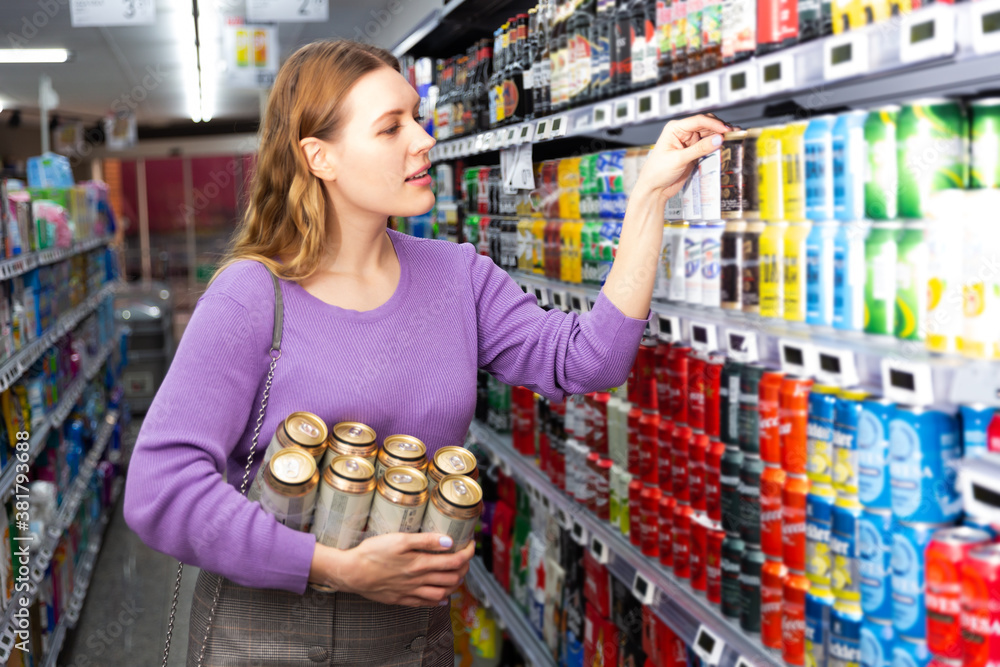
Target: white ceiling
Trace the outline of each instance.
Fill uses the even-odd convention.
[[[39,76],[48,74],[60,99],[58,109],[59,117],[93,121],[109,112],[116,100],[133,100],[139,125],[156,126],[190,119],[186,97],[179,25],[182,13],[191,13],[191,0],[156,0],[157,16],[155,25],[102,28],[72,28],[68,0],[0,0],[0,48],[10,48],[9,34],[30,36],[37,25],[37,33],[27,41],[27,48],[67,48],[74,54],[70,63],[39,65],[0,65],[0,103],[6,109],[21,109],[32,115],[38,107]],[[391,49],[436,10],[442,8],[444,0],[329,0],[330,18],[326,23],[280,23],[278,36],[282,60],[300,46],[315,40],[341,37],[356,38],[368,29],[365,40]],[[227,88],[224,72],[220,72],[214,119],[255,119],[259,114],[259,93],[255,90]],[[198,0],[202,11],[210,10],[221,14],[218,25],[225,23],[225,16],[242,16],[245,12],[245,0]],[[44,16],[43,5],[58,7],[54,17]],[[221,34],[216,34],[218,49],[221,53]],[[387,24],[370,23],[380,16]]]

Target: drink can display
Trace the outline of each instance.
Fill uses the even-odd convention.
[[[617,211],[621,208],[626,196],[624,188],[624,165],[626,154],[625,149],[617,149],[598,153],[597,172],[599,188],[599,217],[605,219],[618,219]],[[546,214],[547,218],[554,217]]]
[[[720,422],[721,398],[720,391],[723,366],[726,360],[724,354],[713,352],[708,354],[708,359],[705,369],[705,433],[711,438],[719,438],[721,426]]]
[[[961,567],[962,585],[962,601],[961,624],[963,643],[964,665],[980,667],[996,664],[1000,657],[1000,638],[995,629],[1000,621],[1000,613],[995,602],[1000,594],[1000,545],[993,544],[977,548],[970,552]]]
[[[738,537],[727,536],[723,542],[722,547],[721,569],[722,573],[721,610],[724,616],[736,619],[740,617],[741,611],[741,595],[740,584],[741,564],[746,548],[743,542]]]
[[[758,173],[758,142],[763,131],[760,127],[748,130],[743,143],[743,187],[744,191],[743,208],[743,219],[754,220],[760,219],[760,183]]]
[[[774,560],[768,557],[761,570],[760,593],[761,639],[764,646],[773,649],[782,649],[782,613],[784,589],[785,582],[788,576],[788,569],[778,560]]]
[[[743,453],[736,449],[727,448],[721,460],[720,479],[721,513],[721,521],[727,535],[740,535],[740,521],[742,516],[740,504],[740,475],[744,457]]]
[[[766,556],[781,561],[783,557],[783,526],[782,517],[783,511],[782,496],[786,481],[787,475],[780,467],[769,465],[763,471],[760,481],[760,537],[761,547]]]
[[[670,279],[670,261],[671,245],[673,238],[670,232],[670,225],[666,221],[663,226],[663,233],[661,241],[660,255],[658,259],[656,276],[654,285],[653,296],[654,299],[669,299],[670,293],[669,287]],[[586,279],[586,258],[585,261],[585,282],[589,282]]]
[[[808,221],[791,222],[785,232],[784,241],[784,265],[783,269],[784,295],[783,315],[786,320],[800,322],[806,321],[807,311],[807,277],[808,267],[807,240],[810,234],[811,225]]]
[[[835,495],[831,487],[813,485],[807,498],[806,507],[806,575],[814,587],[829,589],[831,585],[832,562],[830,548],[833,508]]]
[[[627,417],[627,440],[628,446],[627,469],[629,473],[640,478],[644,472],[641,466],[641,447],[639,435],[639,425],[643,412],[636,404],[629,411]]]
[[[621,475],[621,468],[616,464],[612,463],[609,474],[610,478],[608,501],[608,520],[615,529],[620,531],[621,519],[621,505],[620,501]]]
[[[866,260],[866,241],[871,229],[871,222],[858,220],[839,224],[834,237],[833,322],[835,328],[844,331],[861,331],[865,328]]]
[[[645,487],[640,479],[633,477],[628,486],[628,505],[623,514],[623,521],[626,522],[623,534],[628,535],[631,544],[637,547],[641,546],[642,541],[641,534],[641,513],[642,509],[641,500],[641,494]]]
[[[685,184],[681,192],[683,219],[689,221],[701,221],[703,218],[701,210],[701,196],[700,192],[701,182],[696,174],[692,174]]]
[[[673,442],[675,426],[670,420],[661,418],[657,441],[658,458],[657,462],[658,472],[657,477],[661,490],[672,496],[673,490]]]
[[[1000,359],[1000,337],[997,333],[1000,329],[1000,278],[995,271],[982,271],[990,261],[992,249],[1000,245],[1000,228],[991,223],[994,211],[1000,209],[1000,189],[966,191],[967,210],[965,216],[963,252],[963,326],[958,348],[964,356],[979,359]]]
[[[759,548],[761,543],[761,480],[764,470],[764,463],[758,458],[745,455],[740,472],[739,494],[740,524],[740,536],[747,546]]]
[[[858,493],[859,499],[866,509],[875,510],[891,510],[891,486],[889,468],[889,425],[895,410],[895,404],[887,399],[871,397],[863,400],[857,426],[857,463]]]
[[[662,566],[673,569],[673,520],[675,509],[677,504],[675,499],[671,496],[661,493],[659,504],[659,561]]]
[[[691,572],[690,566],[691,546],[691,526],[694,513],[690,505],[678,502],[674,509],[672,529],[673,533],[673,572],[676,577],[689,580]]]
[[[899,522],[893,534],[892,558],[891,562],[892,572],[893,623],[897,636],[925,640],[927,627],[925,598],[926,550],[933,534],[941,525]]]
[[[691,529],[690,564],[690,583],[693,590],[701,592],[705,592],[707,588],[706,555],[708,546],[708,531],[711,522],[704,513],[695,512],[692,516],[690,523]]]
[[[689,356],[688,363],[688,417],[687,424],[695,431],[704,431],[705,427],[705,369],[708,357],[693,351]]]
[[[762,374],[759,382],[758,413],[759,417],[758,425],[759,453],[764,462],[781,466],[781,458],[780,425],[779,421],[780,403],[780,392],[784,377],[780,371],[767,371]]]
[[[809,398],[813,382],[810,378],[787,375],[782,381],[779,393],[779,435],[781,443],[781,467],[790,474],[807,474],[808,444]]]
[[[987,435],[990,422],[994,419],[997,412],[995,408],[978,404],[973,405],[963,405],[959,407],[960,420],[962,429],[963,458],[968,459],[978,457],[988,451],[987,444]]]
[[[656,381],[657,403],[657,407],[661,416],[669,419],[672,414],[672,406],[669,379],[669,356],[671,347],[670,343],[660,342],[657,347],[654,353],[654,372]]]
[[[886,222],[878,222],[873,225],[865,241],[865,278],[864,329],[866,333],[880,335],[893,335],[895,328],[895,322],[898,250],[897,241],[901,227],[900,223]]]
[[[807,512],[808,498],[811,487],[810,481],[804,476],[788,474],[782,492],[782,542],[783,550],[782,557],[783,561],[791,570],[805,572],[807,565]]]
[[[400,466],[411,467],[423,473],[426,469],[426,447],[424,443],[415,437],[406,435],[395,435],[386,437],[378,455],[376,463],[376,479],[380,478],[388,468]]]
[[[702,243],[702,260],[701,264],[702,282],[702,297],[701,304],[708,307],[720,307],[721,303],[721,239],[725,227],[721,224],[708,224],[703,228]]]
[[[689,454],[689,484],[690,502],[694,510],[701,512],[707,512],[706,489],[706,461],[710,444],[709,437],[703,433],[694,434],[690,441]]]
[[[710,519],[717,522],[721,522],[722,515],[721,494],[721,483],[720,478],[722,459],[726,451],[725,445],[717,440],[710,440],[710,446],[706,456],[705,494],[706,500],[706,510]]]
[[[806,577],[800,573],[791,571],[786,578],[783,588],[782,630],[782,657],[785,663],[797,667],[803,667],[805,663],[806,601],[807,596],[810,589],[810,583]]]
[[[760,309],[760,291],[761,269],[760,265],[761,237],[766,228],[765,222],[753,220],[748,223],[743,236],[743,251],[742,255],[743,261],[742,284],[742,311],[748,313],[758,313]]]
[[[762,572],[765,562],[765,557],[757,546],[746,545],[740,565],[739,583],[740,587],[740,627],[744,632],[753,633],[759,633],[761,629],[761,580]]]
[[[374,466],[378,450],[377,438],[374,429],[359,422],[339,422],[329,429],[329,437],[326,443],[326,449],[320,469],[325,471],[337,456],[359,456],[366,459]]]
[[[829,634],[830,622],[834,604],[834,598],[827,588],[817,588],[814,584],[806,595],[805,606],[805,643],[806,665],[827,665],[830,639]]]
[[[644,410],[639,420],[639,474],[645,484],[656,485],[660,483],[659,470],[659,432],[661,420],[659,413],[649,410]]]
[[[743,130],[725,133],[722,147],[719,152],[720,156],[720,200],[721,218],[726,219],[742,219],[744,194],[743,181],[743,147],[747,132]]]
[[[318,470],[324,458],[327,448],[328,429],[324,421],[314,414],[306,412],[294,412],[279,424],[265,452],[252,486],[247,496],[251,498],[259,498],[263,489],[263,476],[272,457],[279,451],[292,447],[298,447],[307,451],[313,456]]]
[[[690,443],[693,437],[692,430],[686,426],[677,426],[674,431],[672,442],[671,469],[671,484],[672,494],[680,503],[690,503],[690,490],[688,482],[689,472],[689,453]]]
[[[682,222],[671,222],[671,236],[673,240],[670,245],[670,263],[668,272],[669,276],[669,300],[684,301],[686,297],[686,238],[688,231],[688,226]]]
[[[891,622],[875,619],[865,615],[862,621],[860,646],[861,650],[860,664],[864,667],[891,667],[892,655],[895,642],[895,634]]]
[[[806,310],[805,321],[814,326],[833,326],[834,284],[834,241],[838,227],[835,221],[813,222],[806,240],[805,255],[806,268],[805,273]]]
[[[278,451],[272,456],[262,476],[260,503],[265,510],[276,518],[278,522],[295,530],[309,532],[313,518],[319,481],[319,474],[315,458],[309,451],[296,447],[290,447]]]
[[[367,531],[369,536],[374,536],[396,532],[413,533],[418,532],[422,524],[427,504],[427,480],[422,472],[412,467],[396,466],[387,469],[378,480],[369,518]]]
[[[958,101],[942,99],[926,99],[908,103],[899,111],[896,122],[896,135],[899,185],[897,207],[899,216],[908,219],[920,219],[926,217],[926,199],[942,189],[966,189],[968,181],[968,118],[964,106]]]
[[[886,622],[892,622],[893,606],[891,587],[891,560],[895,522],[891,513],[886,511],[873,511],[865,509],[859,519],[858,544],[861,599],[862,609],[866,616]]]
[[[896,337],[905,340],[924,341],[927,323],[928,301],[928,280],[929,250],[925,236],[925,225],[920,222],[907,222],[898,237],[897,242],[896,286],[896,308],[893,331]]]
[[[421,533],[439,533],[450,536],[454,542],[450,551],[460,551],[473,539],[476,525],[481,513],[483,496],[481,486],[470,477],[463,475],[449,475],[444,477],[430,494],[421,526]]]
[[[867,148],[867,162],[865,188],[865,216],[873,220],[891,220],[897,216],[898,178],[898,168],[896,134],[896,124],[899,108],[896,104],[869,111],[864,128],[864,135]]]
[[[971,155],[970,188],[1000,188],[1000,160],[996,159],[1000,151],[1000,98],[988,98],[973,101],[970,106],[971,124]]]
[[[963,251],[963,233],[956,233],[951,220],[928,221],[924,231],[928,258],[926,270],[928,282],[927,295],[927,311],[925,321],[927,348],[935,352],[954,353],[958,348],[958,340],[962,331],[963,307],[962,297]],[[955,191],[951,194],[963,199],[965,192]]]
[[[676,424],[686,424],[688,420],[688,397],[689,375],[688,361],[692,348],[680,345],[674,345],[670,350],[668,357],[668,374],[672,412],[671,417]]]
[[[945,523],[955,521],[960,515],[962,503],[956,484],[957,470],[961,455],[961,440],[956,417],[945,413],[914,406],[898,405],[889,427],[889,459],[892,506],[893,512],[900,521],[912,523]]]
[[[961,660],[963,655],[961,628],[962,579],[961,568],[969,553],[974,549],[991,542],[991,534],[983,530],[963,526],[943,529],[934,532],[926,551],[927,640],[929,649],[935,656],[950,660]]]
[[[833,127],[836,119],[831,114],[810,119],[803,138],[805,158],[805,218],[815,222],[824,222],[834,219]]]
[[[338,456],[325,468],[321,477],[313,524],[311,530],[319,543],[339,549],[352,549],[362,540],[375,489],[374,466],[365,458],[354,456]]]
[[[698,164],[698,177],[700,181],[701,209],[701,219],[706,220],[718,220],[722,219],[721,202],[721,158],[720,151],[714,151],[703,158]]]
[[[835,407],[835,412],[832,444],[833,448],[833,465],[832,474],[833,486],[839,497],[858,498],[858,447],[857,438],[863,399],[867,398],[868,393],[860,389],[842,389],[839,393]]]
[[[597,462],[595,470],[596,474],[594,511],[597,518],[606,521],[610,521],[610,495],[611,471],[614,464],[612,460],[608,458],[600,458]]]
[[[892,667],[929,667],[932,657],[929,651],[925,640],[907,637],[897,637],[893,650]]]
[[[722,551],[724,542],[727,538],[719,523],[710,520],[707,533],[706,566],[706,597],[708,601],[716,605],[721,604],[722,580]]]
[[[746,222],[739,220],[728,220],[726,224],[721,238],[720,253],[720,304],[722,308],[729,310],[742,310],[743,262],[743,237],[747,226]]]
[[[735,447],[739,444],[739,415],[740,381],[743,364],[728,357],[723,365],[720,382],[720,439],[725,445]]]
[[[464,447],[450,446],[440,448],[433,456],[428,464],[427,474],[430,493],[442,478],[448,475],[467,475],[478,482],[479,472],[475,455]]]
[[[767,221],[764,232],[760,235],[759,244],[759,312],[761,316],[779,318],[784,317],[784,237],[789,225],[786,221]]]
[[[838,599],[835,603],[831,615],[829,654],[829,667],[859,667],[861,660],[861,632],[863,617],[860,608],[855,604],[842,601]]]
[[[688,228],[684,240],[685,294],[686,303],[701,304],[703,295],[702,260],[703,243],[707,227],[703,224],[691,224]]]
[[[641,551],[646,557],[659,558],[659,516],[661,492],[659,487],[645,486],[640,493],[640,545]]]
[[[809,123],[800,121],[790,123],[785,126],[781,139],[783,192],[783,219],[792,222],[806,221],[805,136]]]
[[[838,388],[832,385],[814,384],[811,388],[808,401],[809,406],[807,456],[808,454],[807,473],[814,484],[828,485],[832,483],[832,470],[833,458],[832,443]]]
[[[857,500],[838,498],[834,505],[832,515],[832,527],[830,541],[830,549],[832,557],[831,589],[836,599],[860,606],[861,596],[860,582],[859,527],[862,509]]]
[[[839,221],[848,222],[860,220],[865,217],[865,177],[867,165],[867,148],[865,136],[865,124],[868,112],[857,110],[843,113],[838,115],[832,129],[831,143],[833,156],[834,217]]]
[[[783,126],[765,127],[757,140],[757,168],[759,191],[760,218],[767,222],[785,220],[784,211],[782,140],[785,134]]]
[[[760,386],[760,382],[767,368],[764,364],[757,362],[752,362],[744,365],[741,372],[739,386],[738,440],[740,449],[745,455],[756,457],[760,455],[759,430],[759,414],[758,409]]]
[[[587,452],[583,459],[583,464],[580,471],[581,475],[580,486],[586,488],[585,494],[582,501],[580,495],[577,496],[577,500],[589,511],[595,514],[598,512],[599,475],[598,464],[600,460],[600,454],[586,448]]]

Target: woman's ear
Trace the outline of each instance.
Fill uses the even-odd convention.
[[[314,137],[308,137],[300,140],[300,147],[310,172],[319,179],[325,181],[336,181],[336,172],[333,156],[328,144]]]

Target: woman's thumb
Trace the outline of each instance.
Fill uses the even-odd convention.
[[[713,135],[703,138],[696,143],[682,150],[682,154],[686,160],[690,162],[709,154],[719,148],[723,142],[723,134],[713,134]]]

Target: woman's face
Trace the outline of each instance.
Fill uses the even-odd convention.
[[[356,82],[345,101],[346,120],[336,141],[329,144],[335,167],[332,187],[336,189],[342,201],[360,211],[369,211],[382,216],[411,216],[425,214],[435,205],[431,185],[429,151],[436,142],[418,123],[419,95],[400,74],[386,66],[365,74]]]

